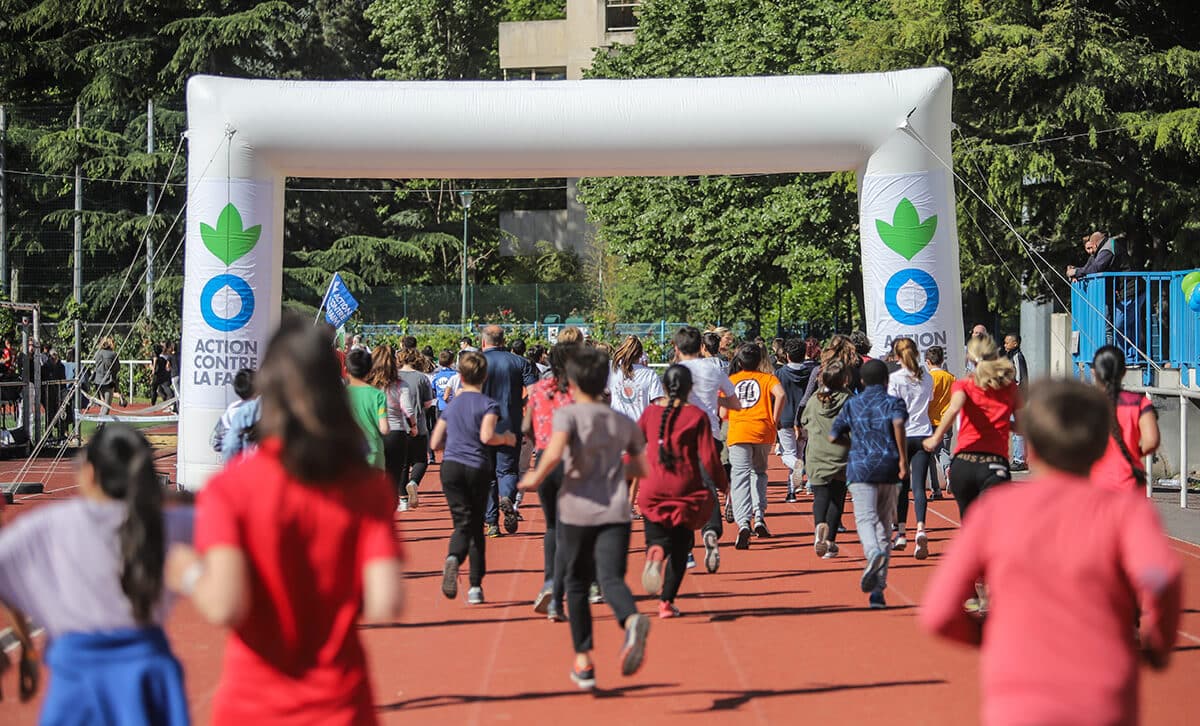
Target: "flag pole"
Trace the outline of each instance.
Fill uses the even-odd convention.
[[[329,295],[332,290],[332,288],[337,276],[336,272],[331,279],[315,317],[313,325],[316,326],[320,320],[321,314],[327,303]]]

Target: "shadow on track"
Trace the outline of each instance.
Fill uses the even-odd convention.
[[[541,692],[527,692],[508,694],[445,694],[405,700],[377,706],[377,712],[389,712],[405,710],[415,710],[444,707],[475,703],[499,703],[513,701],[524,701],[534,699],[547,699],[589,694],[579,689]],[[674,688],[679,684],[638,684],[609,689],[595,688],[590,694],[593,698],[618,698],[644,691],[657,691]]]

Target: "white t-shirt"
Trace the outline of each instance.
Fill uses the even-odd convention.
[[[928,371],[924,371],[919,381],[913,374],[904,367],[900,367],[889,375],[888,394],[903,400],[907,406],[909,417],[906,426],[906,435],[910,437],[928,437],[934,430],[928,413],[933,393],[933,380]]]
[[[721,422],[718,413],[718,396],[723,395],[729,398],[735,398],[735,389],[728,376],[721,369],[719,358],[683,360],[679,362],[692,372],[693,386],[687,402],[702,408],[708,416],[714,437],[720,435]]]
[[[610,372],[608,386],[611,397],[611,407],[635,421],[639,420],[646,407],[654,400],[666,396],[661,380],[654,370],[639,364],[634,364],[632,378],[627,378],[623,370],[617,369]]]

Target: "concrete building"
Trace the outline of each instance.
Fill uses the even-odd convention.
[[[580,80],[598,49],[633,42],[637,7],[642,3],[634,0],[566,0],[566,18],[557,20],[500,23],[499,46],[500,64],[507,80]],[[502,212],[500,222],[505,238],[501,251],[507,255],[528,254],[539,241],[549,242],[558,250],[572,250],[584,256],[595,229],[586,221],[586,212],[576,199],[576,179],[567,179],[566,196],[567,208],[558,210]]]

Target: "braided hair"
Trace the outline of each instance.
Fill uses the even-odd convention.
[[[1125,443],[1116,414],[1123,388],[1122,383],[1126,370],[1124,353],[1112,345],[1105,345],[1098,349],[1094,356],[1092,366],[1094,381],[1103,387],[1111,402],[1112,416],[1110,416],[1110,435],[1117,445],[1123,457],[1129,465],[1135,478],[1141,484],[1145,484],[1147,474]]]
[[[658,458],[661,465],[666,471],[674,471],[678,456],[670,447],[670,439],[673,426],[692,389],[693,381],[690,369],[680,364],[676,364],[669,367],[664,374],[663,379],[664,388],[668,396],[668,402],[663,411],[658,439]]]

